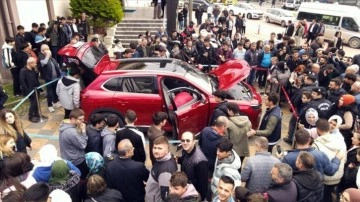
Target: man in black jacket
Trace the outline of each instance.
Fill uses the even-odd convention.
[[[114,160],[110,161],[107,166],[106,173],[106,181],[109,188],[115,189],[121,192],[125,201],[138,202],[144,202],[145,194],[145,188],[144,183],[149,177],[149,172],[143,163],[137,162],[131,159],[134,154],[134,148],[129,139],[125,139],[120,141],[117,148],[118,150],[119,156],[114,158]]]
[[[296,166],[299,171],[294,171],[293,176],[293,180],[292,180],[295,184],[297,188],[297,201],[309,202],[316,201],[323,201],[323,177],[315,168],[314,170],[314,165],[316,162],[313,156],[309,152],[305,151],[301,151],[298,156],[296,162]]]
[[[102,142],[101,133],[102,130],[105,126],[105,119],[103,115],[99,113],[94,113],[90,118],[90,123],[86,128],[86,133],[88,137],[87,145],[85,151],[87,152],[85,153],[92,152],[96,152],[103,156]]]
[[[227,92],[222,90],[218,90],[214,92],[213,95],[215,97],[215,101],[218,103],[213,112],[210,118],[209,124],[207,125],[212,126],[215,124],[215,120],[220,116],[224,116],[228,117],[227,109],[226,105],[228,101],[226,100],[225,100],[227,96]]]
[[[26,96],[33,90],[40,85],[38,80],[37,73],[35,69],[37,65],[35,58],[31,57],[27,60],[27,64],[26,67],[21,69],[20,72],[20,81],[21,87],[23,91],[24,96]],[[29,121],[36,123],[40,121],[40,116],[38,111],[38,107],[35,93],[37,93],[37,91],[34,92],[29,98],[30,102],[29,111]]]
[[[294,24],[290,19],[288,22],[288,26],[285,31],[285,35],[290,36],[288,37],[292,37],[294,33],[295,28]]]
[[[139,130],[135,127],[135,121],[137,120],[137,116],[134,110],[127,110],[126,113],[125,117],[126,127],[122,128],[116,132],[116,136],[115,145],[116,145],[121,141],[128,138],[134,147],[134,154],[132,158],[134,161],[145,163],[146,158],[145,147],[145,141],[144,134]]]
[[[309,27],[308,32],[307,42],[311,41],[312,42],[317,37],[318,29],[319,31],[319,26],[314,18],[313,20]]]

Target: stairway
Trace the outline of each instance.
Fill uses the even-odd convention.
[[[117,25],[115,33],[114,40],[118,38],[121,42],[124,48],[128,48],[131,41],[132,42],[137,42],[139,33],[144,35],[147,30],[151,31],[152,36],[155,36],[155,34],[163,24],[163,20],[161,19],[146,19],[126,18],[128,19],[123,19],[123,21]]]

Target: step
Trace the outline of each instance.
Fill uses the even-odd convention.
[[[154,31],[158,31],[160,27],[125,27],[127,28],[123,27],[117,27],[116,30],[116,32],[124,30],[129,31],[142,31],[140,32],[146,34],[144,33],[148,30],[153,32]]]
[[[124,23],[163,23],[163,20],[161,19],[124,19],[120,22],[122,23],[118,23],[119,26],[119,24]],[[166,19],[165,22],[167,21]]]
[[[117,27],[126,27],[124,28],[131,27],[159,27],[163,26],[163,23],[120,23],[122,24],[118,24]]]
[[[133,39],[138,38],[138,36],[140,33],[132,35],[128,35],[120,34],[115,33],[115,36],[121,39]]]
[[[140,34],[139,31],[135,30],[136,31],[132,30],[134,31],[122,30],[121,31],[117,31],[116,30],[115,35],[138,35]],[[153,35],[159,30],[155,29],[153,29],[148,31],[151,31],[152,36]],[[140,33],[145,34],[146,29],[145,31]]]

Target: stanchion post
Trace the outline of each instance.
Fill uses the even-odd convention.
[[[41,112],[41,108],[39,100],[38,92],[37,91],[37,86],[36,88],[35,86],[34,91],[36,98],[36,100],[38,108],[38,112],[40,117],[40,121],[38,122],[44,122],[48,120],[48,118],[44,117]]]

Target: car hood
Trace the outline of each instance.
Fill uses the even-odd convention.
[[[67,62],[70,62],[74,60],[74,59],[80,61],[84,66],[98,74],[102,72],[101,71],[97,72],[96,67],[101,63],[108,63],[110,62],[110,58],[108,54],[105,54],[100,57],[95,58],[93,54],[91,54],[91,50],[94,45],[92,42],[78,42],[74,44],[69,44],[65,46],[58,51],[58,55],[62,56],[67,58]]]
[[[259,14],[263,14],[264,12],[260,10],[250,10],[248,11],[254,13]]]
[[[231,60],[223,64],[219,65],[220,66],[209,73],[217,77],[219,85],[218,86],[219,89],[223,89],[224,90],[229,88],[230,87],[243,80],[249,75],[251,69],[248,63],[244,60]]]

